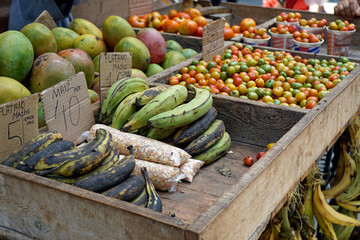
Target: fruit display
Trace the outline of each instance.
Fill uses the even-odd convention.
[[[353,23],[349,23],[347,20],[343,21],[339,19],[338,20],[330,22],[328,26],[329,31],[330,30],[339,31],[352,31],[356,30],[355,24]]]
[[[186,87],[179,85],[169,87],[159,86],[150,88],[144,80],[140,78],[124,78],[115,83],[109,90],[102,105],[99,121],[116,129],[120,129],[124,132],[134,133],[165,142],[184,149],[187,153],[192,155],[192,158],[204,161],[206,165],[216,160],[225,154],[231,143],[230,137],[225,131],[224,123],[220,120],[216,120],[217,111],[212,106],[212,96],[208,90],[194,87],[191,85],[187,86],[195,95],[189,102],[185,103],[188,97],[188,91]],[[146,156],[141,155],[140,159],[144,159]]]
[[[197,52],[189,48],[183,48],[180,44],[173,40],[166,41],[158,31],[152,28],[143,28],[137,35],[129,23],[124,19],[118,16],[110,16],[105,19],[102,31],[86,19],[76,18],[70,23],[69,28],[58,27],[51,30],[42,23],[32,23],[25,26],[19,31],[6,31],[0,35],[0,76],[10,78],[21,82],[26,89],[32,93],[40,92],[72,76],[81,71],[85,73],[87,87],[99,94],[99,79],[94,77],[95,72],[99,73],[99,54],[110,50],[118,52],[132,52],[132,76],[145,79],[179,63],[197,54]],[[17,87],[4,94],[2,103],[24,96],[24,91]],[[92,93],[92,101],[100,98]]]
[[[267,33],[265,28],[259,27],[260,28],[250,27],[248,29],[243,31],[242,33],[244,38],[259,39],[269,39],[270,37]]]
[[[305,180],[298,185],[287,202],[277,215],[272,219],[263,233],[260,239],[279,239],[283,238],[294,239],[358,239],[358,231],[354,228],[360,225],[357,215],[360,210],[360,200],[359,202],[360,190],[359,186],[360,178],[360,157],[359,152],[360,148],[360,121],[357,117],[349,126],[347,131],[340,139],[340,151],[336,168],[335,174],[332,179],[325,181],[328,177],[320,171],[317,167],[307,176]],[[315,219],[317,223],[315,226]]]
[[[276,21],[278,22],[282,22],[287,23],[285,22],[292,23],[298,23],[301,18],[302,17],[300,13],[296,12],[295,13],[293,12],[285,13],[287,12],[282,12],[276,17]]]
[[[327,20],[325,19],[317,20],[317,19],[313,17],[308,20],[304,19],[300,19],[299,21],[299,25],[300,27],[315,28],[322,28],[326,26],[327,24]]]
[[[293,39],[298,42],[309,43],[314,43],[323,42],[321,35],[316,35],[308,32],[308,31],[304,29],[300,31],[302,32],[296,31],[293,34]]]
[[[18,150],[12,153],[2,164],[11,167],[24,171],[32,173],[88,190],[135,204],[158,212],[162,212],[162,203],[157,192],[156,192],[146,169],[141,169],[141,174],[132,173],[135,167],[134,153],[131,145],[127,147],[129,151],[129,156],[120,156],[117,149],[114,146],[111,133],[104,129],[97,129],[96,136],[93,140],[76,147],[74,143],[70,141],[63,140],[62,135],[58,132],[51,131],[39,134],[27,142]]]
[[[255,49],[251,46],[237,43],[224,50],[224,55],[215,55],[212,61],[207,62],[194,60],[190,66],[181,68],[179,72],[170,77],[169,82],[170,85],[181,85],[186,86],[190,84],[202,89],[206,89],[212,93],[269,103],[310,109],[316,105],[322,98],[355,68],[356,63],[349,61],[345,56],[338,61],[332,58],[328,60],[324,59],[304,59],[299,56],[294,56],[287,52],[283,51],[278,51],[272,52],[268,50]]]
[[[279,23],[276,27],[274,27],[270,28],[270,33],[281,34],[291,34],[295,32],[296,30],[297,32],[297,27],[293,25]]]
[[[147,27],[154,28],[159,31],[163,32],[172,33],[177,33],[183,35],[187,35],[191,36],[202,37],[203,27],[208,24],[207,20],[201,13],[198,9],[194,8],[188,8],[183,12],[179,12],[175,9],[171,9],[167,15],[162,15],[158,12],[154,11],[148,14],[141,16],[133,15],[128,18],[130,25],[137,28],[143,28]],[[240,35],[241,27],[238,25],[229,26],[231,25],[227,22],[225,25],[224,37],[226,41],[238,35]],[[249,24],[246,19],[243,24],[243,32],[249,25]],[[254,23],[256,22],[252,20]]]

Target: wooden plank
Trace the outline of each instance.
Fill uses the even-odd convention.
[[[104,0],[82,0],[79,5],[74,5],[71,11],[73,18],[83,18],[88,20],[96,25],[96,26],[101,27],[104,21],[108,16],[112,15],[116,15],[127,19],[129,12],[128,1],[122,0],[114,0],[110,1]]]
[[[0,165],[0,225],[39,239],[183,239],[185,224],[178,219],[121,201],[98,194],[31,174],[26,173],[4,166]]]
[[[255,163],[239,182],[228,191],[191,225],[187,229],[186,238],[193,239],[226,239],[230,238],[237,239],[248,239],[261,223],[265,217],[269,215],[283,198],[299,180],[329,145],[331,141],[348,122],[348,120],[359,112],[360,102],[360,66],[352,72],[339,84],[339,88],[335,88],[317,105],[310,111],[264,155],[262,161]],[[326,124],[330,118],[332,124]],[[312,146],[316,143],[316,149]]]

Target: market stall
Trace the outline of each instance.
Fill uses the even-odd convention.
[[[0,158],[0,237],[18,239],[259,239],[269,221],[280,211],[296,187],[314,168],[317,162],[334,144],[360,112],[360,70],[356,31],[352,38],[348,57],[327,54],[327,49],[322,47],[319,53],[312,53],[266,46],[251,46],[244,43],[240,33],[226,41],[226,27],[235,30],[243,18],[254,18],[258,28],[270,28],[275,25],[274,18],[284,11],[223,2],[219,8],[213,8],[204,2],[187,11],[188,21],[202,15],[208,19],[197,36],[198,27],[190,34],[184,34],[190,27],[179,33],[133,26],[128,16],[139,14],[150,6],[157,11],[149,12],[147,24],[170,20],[170,10],[180,10],[181,3],[168,6],[164,2],[134,1],[124,2],[84,1],[73,10],[74,19],[68,28],[58,28],[47,12],[19,31],[1,31],[0,40],[0,83],[8,87],[2,91],[5,97],[0,104],[2,121]],[[318,19],[336,20],[335,15],[312,13]],[[20,42],[24,48],[15,48],[9,43],[14,40]],[[8,64],[9,59],[17,64],[15,72]],[[301,11],[303,18],[310,18],[310,13]],[[21,119],[22,125],[14,125]]]

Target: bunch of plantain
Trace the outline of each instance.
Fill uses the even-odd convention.
[[[212,107],[212,98],[211,93],[207,90],[188,85],[188,89],[180,85],[176,85],[169,87],[159,86],[147,89],[141,92],[136,92],[129,95],[120,102],[111,120],[113,128],[119,129],[123,131],[137,134],[165,142],[183,149],[195,158],[203,161],[207,164],[210,164],[225,154],[231,145],[231,140],[229,134],[225,132],[225,127],[223,121],[216,119],[217,115],[216,109]],[[188,90],[195,92],[192,99],[188,94]]]
[[[133,174],[135,163],[133,148],[131,145],[127,147],[131,155],[121,157],[118,152],[117,148],[113,145],[111,133],[104,129],[98,129],[96,132],[96,138],[89,142],[76,147],[74,143],[70,141],[63,140],[61,133],[52,131],[40,134],[24,144],[20,149],[14,152],[6,159],[1,163],[7,166],[30,172],[61,182],[103,194],[103,195],[130,202],[136,205],[141,206],[157,211],[161,212],[162,206],[161,200],[156,192],[152,183],[150,181],[146,169],[139,175]]]
[[[360,207],[360,121],[357,117],[349,126],[340,139],[340,152],[335,174],[330,184],[326,184],[317,168],[298,186],[292,196],[300,196],[296,201],[294,197],[289,200],[290,204],[286,204],[275,218],[271,220],[260,239],[333,239],[346,240],[359,239],[358,233],[355,232],[355,227],[360,226],[360,222],[357,218]],[[323,185],[324,190],[320,187]],[[315,229],[316,225],[318,229]]]
[[[107,92],[104,101],[103,101],[101,110],[98,121],[105,124],[110,124],[119,105],[126,97],[134,93],[141,92],[149,88],[148,83],[144,79],[137,77],[127,77],[119,80],[113,84]]]

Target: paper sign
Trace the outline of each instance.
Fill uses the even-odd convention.
[[[152,10],[152,0],[129,0],[129,16],[133,15],[137,15],[139,16],[150,13]]]
[[[41,93],[41,96],[43,104],[44,117],[49,130],[53,130],[61,132],[64,139],[74,141],[79,137],[82,132],[89,130],[94,123],[94,118],[88,92],[87,85],[84,73],[80,72],[74,76],[57,84],[52,87],[45,90]]]
[[[100,85],[100,97],[101,103],[105,98],[106,94],[109,88],[117,81],[125,77],[129,77],[131,75],[132,61],[132,52],[108,52],[100,54],[99,65],[100,75],[99,79]]]
[[[39,134],[38,129],[38,106],[39,94],[33,94],[33,95],[16,100],[6,103],[0,105],[0,163],[11,154],[15,150],[19,149],[24,143],[28,141],[33,137]]]
[[[204,26],[203,33],[203,43],[202,48],[203,60],[206,61],[210,61],[214,55],[220,54],[221,55],[223,54],[224,44],[224,32],[225,20],[223,19],[219,19],[214,22]]]
[[[57,25],[53,19],[50,14],[47,10],[45,10],[37,17],[34,22],[39,23],[41,23],[48,27],[50,30],[57,27]]]

